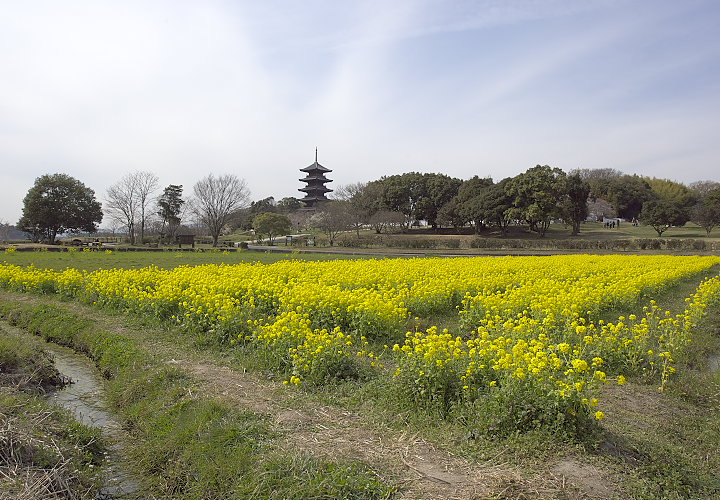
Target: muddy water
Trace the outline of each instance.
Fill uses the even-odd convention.
[[[79,422],[99,429],[110,444],[105,469],[105,484],[99,498],[110,499],[121,498],[125,499],[136,498],[140,489],[138,481],[129,473],[123,463],[123,453],[121,443],[124,436],[119,423],[107,410],[104,400],[104,381],[92,361],[70,349],[49,342],[42,347],[53,355],[56,368],[63,375],[73,382],[61,390],[48,394],[48,401],[71,411]]]

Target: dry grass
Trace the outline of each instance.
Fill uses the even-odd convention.
[[[53,410],[34,410],[29,412],[19,404],[0,412],[0,491],[0,499],[34,500],[39,499],[80,499],[88,489],[86,481],[79,476],[73,466],[74,458],[68,453],[67,444],[61,442],[52,435],[63,433]],[[5,394],[15,390],[4,387],[1,391]],[[15,411],[20,415],[12,415]]]

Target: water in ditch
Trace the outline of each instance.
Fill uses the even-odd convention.
[[[86,425],[99,428],[109,443],[104,472],[104,485],[98,498],[107,499],[124,499],[137,498],[140,488],[139,483],[124,466],[121,442],[124,436],[119,423],[108,411],[104,402],[104,381],[92,361],[70,349],[49,342],[42,347],[53,355],[57,370],[73,382],[62,389],[48,394],[47,401],[70,410],[78,421]]]

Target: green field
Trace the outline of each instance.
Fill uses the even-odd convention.
[[[39,268],[50,268],[58,270],[73,268],[89,271],[114,268],[135,269],[152,265],[161,268],[169,269],[181,266],[194,266],[206,264],[232,264],[257,262],[267,264],[290,258],[298,260],[322,260],[360,258],[352,255],[340,255],[317,253],[280,253],[243,250],[239,251],[208,250],[202,251],[103,251],[45,251],[35,250],[29,251],[0,252],[0,262],[22,266],[34,265]]]

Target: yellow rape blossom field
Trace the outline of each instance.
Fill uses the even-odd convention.
[[[16,291],[58,295],[175,323],[190,331],[201,331],[218,341],[255,352],[282,376],[286,385],[315,386],[347,379],[389,378],[401,398],[448,416],[461,407],[486,415],[484,431],[508,435],[540,427],[562,429],[578,435],[605,417],[599,388],[604,384],[624,384],[627,377],[641,377],[663,390],[676,369],[674,360],[692,339],[693,328],[711,306],[720,304],[720,277],[707,278],[686,300],[684,311],[672,313],[659,307],[652,299],[686,278],[704,273],[720,264],[720,258],[709,256],[575,256],[443,258],[305,262],[287,260],[271,264],[204,265],[173,268],[103,269],[90,272],[71,268],[60,271],[4,264],[0,266],[0,287]]]

